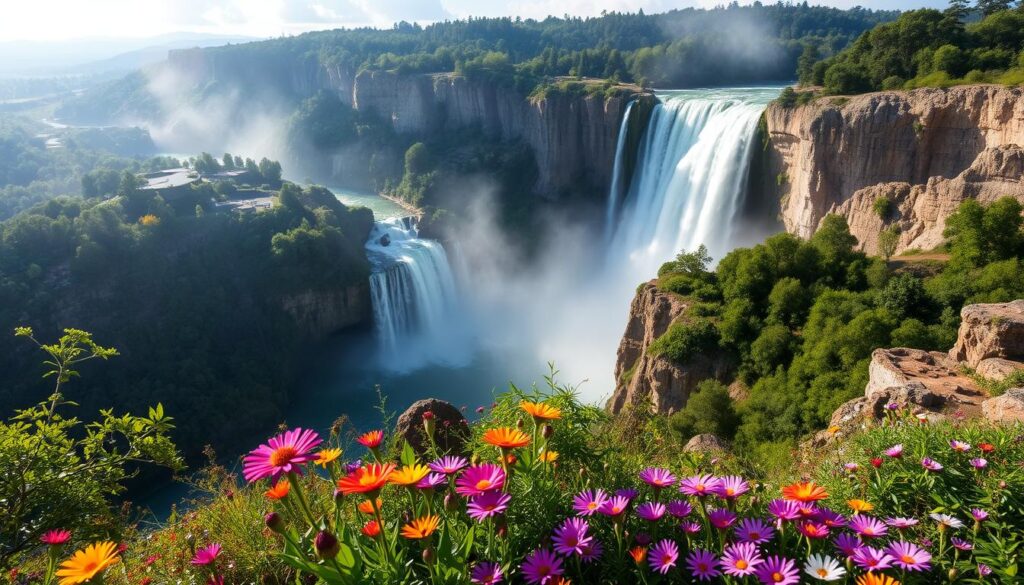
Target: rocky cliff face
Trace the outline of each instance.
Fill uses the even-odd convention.
[[[314,340],[321,340],[332,334],[349,327],[369,323],[372,319],[372,308],[368,281],[340,289],[325,291],[317,291],[311,290],[289,295],[282,299],[281,304],[285,311],[295,320],[303,334]]]
[[[659,290],[654,283],[645,283],[639,288],[630,308],[629,320],[618,350],[614,373],[617,386],[607,405],[609,411],[616,415],[628,406],[652,406],[656,412],[670,414],[684,407],[689,396],[703,380],[713,378],[725,381],[732,370],[732,363],[723,355],[697,355],[686,364],[678,364],[663,356],[652,356],[647,351],[650,345],[667,331],[673,322],[682,317],[688,308],[688,303],[676,295]]]
[[[913,248],[930,249],[941,243],[945,218],[967,197],[989,202],[1008,194],[1024,201],[1024,89],[985,85],[869,94],[847,98],[821,98],[808,105],[788,108],[773,103],[764,115],[770,142],[767,155],[776,197],[781,200],[781,218],[789,232],[809,238],[827,213],[844,214],[864,250],[877,253],[879,232],[895,224],[901,231],[898,250]],[[877,198],[886,197],[893,203],[891,213],[883,219],[872,209]]]

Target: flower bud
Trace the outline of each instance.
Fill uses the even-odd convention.
[[[956,567],[953,567],[949,569],[948,574],[949,581],[952,583],[953,582],[957,579],[959,572]]]
[[[432,547],[423,550],[422,557],[424,563],[428,565],[432,565],[436,560],[436,553]]]
[[[332,559],[336,557],[340,550],[340,546],[335,536],[331,532],[324,530],[320,530],[314,539],[314,546],[317,556],[323,559]]]
[[[435,432],[436,426],[435,414],[431,411],[425,411],[422,416],[423,421],[424,429],[428,437],[433,438]]]
[[[276,512],[268,512],[264,518],[266,526],[272,531],[279,534],[283,534],[286,529],[285,523],[282,517]]]
[[[443,503],[445,511],[452,512],[456,510],[458,503],[455,496],[451,493],[447,493],[444,497]]]
[[[501,538],[505,538],[507,536],[508,530],[507,525],[502,524],[504,525],[499,526],[497,530],[497,536]]]
[[[344,498],[344,494],[341,489],[336,488],[333,495],[334,500],[336,505],[340,506]]]
[[[522,430],[524,427],[524,420],[521,418],[520,417],[517,421],[516,425],[518,429]]]
[[[549,439],[554,434],[554,430],[552,426],[546,423],[542,428],[541,433],[544,439]]]

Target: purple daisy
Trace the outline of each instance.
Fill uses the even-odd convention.
[[[757,518],[749,518],[741,520],[735,529],[735,534],[737,539],[741,542],[747,543],[762,544],[768,542],[774,537],[775,531],[770,525]]]
[[[684,500],[674,500],[668,503],[667,509],[669,514],[677,518],[683,518],[692,513],[693,509],[692,505],[688,502]]]
[[[444,456],[427,465],[433,472],[449,475],[453,474],[468,466],[468,462],[466,458],[459,456]]]
[[[663,575],[675,566],[679,555],[679,550],[677,544],[673,541],[669,539],[663,539],[654,545],[648,552],[648,561],[652,570],[660,573]]]
[[[847,558],[853,557],[854,555],[863,545],[862,541],[855,535],[843,533],[836,537],[834,544],[835,544],[837,550],[841,552]]]
[[[769,513],[776,517],[779,521],[789,521],[800,517],[800,508],[798,503],[790,500],[775,499],[769,502],[767,509]]]
[[[763,562],[756,545],[751,542],[733,544],[725,548],[720,564],[725,574],[740,577],[744,577],[753,574],[757,566]]]
[[[985,468],[988,464],[987,460],[983,458],[972,458],[969,462],[971,466],[978,470]]]
[[[757,566],[755,574],[759,581],[767,585],[792,585],[799,582],[799,571],[794,561],[781,556],[771,556]]]
[[[930,553],[914,544],[903,541],[890,543],[885,552],[893,559],[892,563],[901,569],[909,571],[928,571],[931,567],[930,562],[932,557]]]
[[[709,551],[698,549],[694,549],[686,558],[687,567],[695,578],[704,581],[710,580],[722,574],[717,568],[718,560],[714,554]]]
[[[636,513],[641,519],[654,522],[659,520],[666,514],[666,505],[656,502],[646,502],[636,507]]]
[[[892,517],[886,519],[886,523],[891,527],[895,528],[902,531],[911,528],[919,523],[918,519],[902,517]]]
[[[586,544],[580,546],[580,557],[583,562],[586,563],[592,562],[597,560],[603,555],[603,548],[599,541],[595,537]]]
[[[975,521],[979,523],[986,521],[989,517],[988,512],[982,509],[978,508],[974,508],[971,510],[971,514]]]
[[[618,516],[624,513],[628,509],[630,501],[629,499],[622,496],[615,496],[604,502],[599,509],[600,513],[607,516]]]
[[[456,493],[468,497],[480,495],[487,492],[501,490],[504,486],[506,478],[505,472],[500,466],[489,463],[470,467],[461,474],[456,481]]]
[[[602,505],[609,500],[606,493],[600,489],[588,490],[582,492],[575,497],[573,501],[573,509],[581,516],[590,516],[598,512]]]
[[[708,512],[708,520],[714,527],[720,530],[724,530],[727,529],[735,523],[737,519],[737,515],[728,509],[715,509]]]
[[[312,452],[322,441],[314,430],[297,428],[273,437],[246,455],[243,460],[243,475],[250,484],[268,476],[274,484],[283,475],[291,473],[301,474],[305,463],[317,458]]]
[[[660,468],[646,468],[639,473],[640,479],[649,485],[657,489],[662,489],[674,485],[677,480],[676,476],[671,473],[668,469]]]
[[[714,489],[714,493],[719,497],[728,500],[733,500],[748,492],[750,488],[748,483],[742,477],[736,476],[727,476],[720,478],[719,482]]]
[[[614,495],[618,497],[622,497],[628,500],[632,501],[639,495],[639,491],[635,489],[631,488],[623,488],[616,491]]]
[[[702,525],[698,522],[690,520],[681,523],[680,527],[685,533],[690,535],[697,534],[702,530]]]
[[[832,510],[825,508],[819,508],[817,518],[821,523],[830,528],[839,528],[847,525],[848,522],[845,516]]]
[[[512,498],[510,495],[499,491],[490,491],[477,496],[471,497],[467,506],[467,514],[473,519],[479,522],[505,512]]]
[[[967,452],[971,450],[971,445],[963,441],[955,440],[950,440],[950,446],[952,450],[963,453]]]
[[[925,469],[932,472],[938,472],[944,469],[943,465],[932,459],[927,457],[926,457],[921,460],[921,466]]]
[[[849,528],[864,538],[873,538],[886,536],[888,529],[887,525],[876,518],[862,514],[858,514],[851,519],[849,523]]]
[[[482,562],[475,565],[471,572],[470,579],[472,583],[480,585],[493,585],[499,583],[503,580],[503,573],[499,564],[492,562]]]
[[[527,582],[533,585],[546,585],[554,582],[555,578],[561,576],[564,572],[561,560],[554,553],[547,549],[538,549],[529,554],[522,565],[521,570]]]
[[[853,562],[864,570],[869,571],[883,570],[891,567],[894,559],[886,551],[868,546],[861,546],[852,556]]]
[[[962,539],[957,537],[952,537],[949,542],[957,549],[963,551],[969,551],[974,549],[973,544],[968,541]]]
[[[898,458],[902,457],[903,453],[903,444],[896,444],[882,452],[886,455],[891,458]]]
[[[434,489],[443,485],[447,484],[447,476],[442,473],[430,473],[416,484],[417,489],[425,490]]]
[[[584,546],[588,546],[594,537],[586,535],[589,529],[589,525],[586,520],[579,518],[571,518],[564,521],[562,525],[555,530],[552,540],[555,546],[555,551],[560,554],[568,556],[573,554],[582,555]]]
[[[720,482],[719,479],[709,474],[692,476],[682,480],[679,488],[680,492],[686,495],[698,497],[713,495]]]

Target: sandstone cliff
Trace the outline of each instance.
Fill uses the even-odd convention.
[[[319,341],[334,333],[346,328],[368,323],[372,321],[372,308],[368,281],[346,287],[327,291],[310,290],[291,294],[282,299],[281,306],[296,322],[305,337]]]
[[[689,396],[702,380],[715,378],[725,382],[732,370],[732,364],[725,355],[700,355],[692,357],[687,364],[678,364],[663,356],[652,356],[647,351],[650,345],[667,331],[673,322],[684,317],[689,306],[685,300],[674,294],[661,291],[651,282],[641,285],[631,304],[628,323],[619,347],[614,371],[616,388],[606,407],[615,415],[628,406],[650,404],[656,412],[670,414],[684,407]]]
[[[828,212],[846,216],[864,251],[877,252],[879,232],[893,224],[901,230],[898,251],[911,248],[930,249],[941,243],[945,218],[967,197],[989,202],[1006,195],[1024,199],[1024,89],[987,85],[866,94],[849,98],[820,98],[807,105],[788,108],[773,103],[764,114],[768,135],[767,164],[776,196],[781,200],[781,219],[789,232],[808,238]],[[887,197],[892,203],[890,215],[882,219],[872,208],[877,198]]]

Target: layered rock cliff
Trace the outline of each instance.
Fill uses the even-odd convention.
[[[303,335],[311,339],[320,340],[349,327],[368,324],[372,321],[372,307],[370,295],[369,283],[364,281],[347,287],[323,291],[310,290],[291,294],[282,299],[281,306],[295,321]]]
[[[664,356],[651,355],[648,350],[652,343],[665,334],[673,323],[684,318],[689,306],[687,301],[677,295],[659,290],[654,282],[642,284],[631,304],[628,323],[619,347],[614,371],[616,388],[606,407],[615,415],[629,406],[648,404],[657,412],[669,414],[682,409],[701,381],[713,378],[726,382],[734,366],[725,354],[691,356],[686,364],[679,364]]]
[[[768,134],[767,162],[774,194],[781,202],[781,218],[789,232],[809,238],[827,213],[840,213],[846,217],[863,250],[877,253],[879,232],[895,225],[901,231],[897,251],[913,248],[930,249],[941,243],[945,219],[966,197],[988,202],[1009,195],[1024,201],[1024,89],[985,85],[869,94],[846,98],[820,98],[805,106],[787,107],[774,103],[765,112],[765,128]],[[891,202],[889,214],[882,218],[873,206],[882,196]]]

